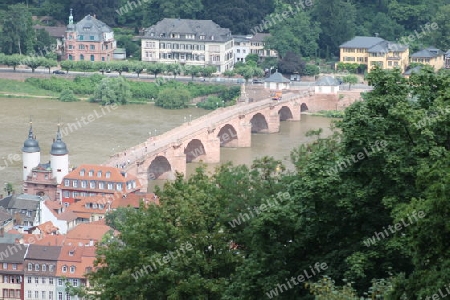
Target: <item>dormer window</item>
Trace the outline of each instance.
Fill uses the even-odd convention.
[[[97,172],[97,177],[102,177],[102,172],[100,171]]]
[[[28,271],[32,271],[33,267],[32,263],[28,263]]]
[[[73,256],[74,254],[74,250],[70,250],[69,252],[69,256]]]
[[[83,170],[80,170],[79,174],[80,176],[84,176],[85,174],[85,169],[81,169]]]
[[[96,209],[97,208],[97,204],[95,203],[93,203],[92,206],[93,209]]]
[[[90,208],[90,204],[88,203],[86,203],[85,206],[85,208]]]
[[[106,177],[106,178],[110,178],[111,174],[112,173],[108,171],[108,172],[105,173]]]
[[[49,267],[49,271],[52,272],[54,271],[54,265],[50,265]]]
[[[62,272],[65,273],[67,272],[67,266],[63,265],[65,266],[62,266]]]
[[[35,271],[39,271],[40,269],[40,265],[39,264],[35,264]]]
[[[47,271],[47,267],[46,264],[43,264],[42,266],[42,270],[43,272]]]
[[[200,35],[199,39],[200,37],[200,40],[203,40],[207,37],[204,35]]]
[[[99,209],[103,209],[104,207],[104,205],[103,204],[99,204],[98,207]]]
[[[70,273],[74,273],[75,271],[75,266],[71,266],[70,269]]]
[[[92,177],[94,175],[94,171],[92,170],[90,170],[88,174],[89,177]]]

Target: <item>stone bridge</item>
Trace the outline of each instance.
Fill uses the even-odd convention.
[[[284,94],[282,100],[265,99],[257,102],[239,103],[233,106],[218,109],[197,119],[193,120],[156,137],[151,137],[144,142],[119,153],[112,155],[106,165],[122,168],[125,171],[138,177],[145,191],[147,190],[148,180],[161,179],[174,179],[175,171],[186,174],[186,164],[191,162],[220,163],[220,147],[251,147],[251,133],[275,133],[279,131],[280,121],[299,121],[303,110],[337,109],[337,95],[315,95],[313,91],[300,91],[302,92]]]

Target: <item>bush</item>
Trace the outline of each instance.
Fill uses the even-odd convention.
[[[187,107],[192,98],[188,90],[184,89],[172,88],[167,88],[162,90],[158,93],[158,97],[156,98],[155,105],[168,109],[178,109]]]
[[[63,102],[72,102],[79,101],[79,99],[75,97],[75,96],[72,90],[68,89],[66,89],[62,91],[58,99]]]

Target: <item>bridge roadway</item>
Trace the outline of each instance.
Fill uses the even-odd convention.
[[[279,132],[279,120],[300,120],[300,111],[302,106],[308,105],[314,97],[314,91],[303,91],[299,93],[290,93],[283,95],[282,100],[265,99],[260,101],[248,103],[240,102],[233,106],[217,109],[210,113],[199,118],[195,119],[158,136],[151,137],[144,142],[112,155],[105,165],[121,168],[128,173],[138,177],[142,185],[142,191],[147,189],[148,180],[159,179],[173,179],[175,171],[185,174],[187,162],[202,160],[207,163],[216,163],[220,161],[220,147],[251,147],[251,132],[264,132],[268,133]]]

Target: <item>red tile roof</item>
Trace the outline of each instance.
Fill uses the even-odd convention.
[[[125,183],[131,180],[136,180],[136,184],[139,185],[139,181],[135,176],[128,174],[123,176],[120,169],[114,167],[98,165],[94,164],[84,164],[77,167],[64,177],[64,179],[69,179],[92,180],[100,180],[108,182],[120,182]],[[107,172],[110,172],[110,178],[105,177]],[[93,170],[93,176],[89,176],[89,171]],[[84,169],[84,175],[80,175],[80,171]],[[100,170],[101,172],[101,177],[96,176]]]
[[[89,246],[78,246],[66,245],[62,247],[58,260],[56,272],[56,276],[63,276],[69,278],[84,278],[87,268],[93,268],[95,257],[95,247]],[[66,272],[63,272],[63,266],[66,266],[67,268]],[[70,270],[72,266],[74,269]]]
[[[88,243],[90,240],[97,241],[101,240],[102,238],[107,232],[112,230],[110,226],[93,223],[84,223],[78,225],[72,229],[67,233],[67,239],[76,240],[81,242]]]
[[[139,208],[140,203],[142,202],[146,205],[151,204],[155,204],[159,205],[159,200],[157,196],[153,193],[130,193],[121,198],[114,201],[111,206],[112,209],[115,209],[119,207],[126,207],[131,206],[129,207]]]

